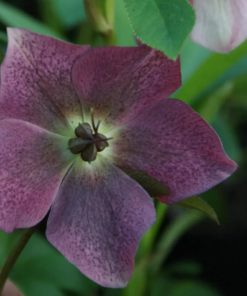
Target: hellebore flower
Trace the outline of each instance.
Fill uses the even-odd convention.
[[[217,52],[226,53],[232,50],[242,43],[247,37],[247,0],[189,0],[195,9],[196,13],[196,23],[191,35],[192,40],[204,47]]]
[[[227,157],[216,134],[204,120],[183,102],[173,99],[165,99],[180,86],[180,64],[169,60],[160,52],[145,46],[128,48],[112,47],[91,49],[87,46],[77,46],[21,29],[8,29],[9,42],[6,56],[1,68],[0,113],[0,228],[9,233],[16,228],[28,228],[38,223],[51,208],[46,233],[48,239],[66,258],[80,269],[82,273],[103,286],[114,287],[124,287],[130,278],[134,263],[134,256],[140,239],[155,220],[155,210],[151,199],[148,194],[140,185],[121,170],[117,166],[144,171],[170,189],[170,195],[159,198],[166,203],[173,203],[206,190],[222,181],[235,171],[237,165]]]

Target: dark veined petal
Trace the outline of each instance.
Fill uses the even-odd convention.
[[[75,62],[72,72],[72,81],[79,96],[83,103],[90,108],[94,108],[95,116],[100,118],[105,124],[112,125],[123,123],[133,118],[139,113],[161,99],[167,98],[181,85],[180,68],[180,64],[179,59],[175,62],[168,59],[160,51],[152,49],[146,46],[140,46],[138,47],[115,47],[95,48],[82,57]]]
[[[68,134],[74,119],[81,118],[81,108],[79,100],[71,83],[70,74],[73,62],[81,55],[90,49],[88,46],[78,46],[71,44],[46,36],[37,34],[24,29],[18,29],[8,28],[8,46],[6,56],[1,67],[0,111],[0,118],[12,118],[19,119],[30,122],[53,132],[59,133],[64,135]],[[74,125],[79,124],[76,121]]]
[[[147,193],[134,181],[125,174],[102,157],[98,156],[97,160],[89,164],[83,161],[79,158],[66,177],[62,184],[57,197],[52,206],[47,228],[47,238],[68,260],[79,268],[82,273],[102,286],[111,287],[125,287],[131,276],[134,263],[134,257],[139,241],[155,220],[155,211],[153,203]]]
[[[124,126],[117,129],[112,133],[113,139],[111,145],[105,153],[111,155],[113,162],[117,165],[138,170],[144,171],[164,184],[170,190],[170,196],[161,197],[160,200],[168,204],[173,203],[205,191],[219,183],[228,177],[235,171],[237,167],[236,163],[229,159],[225,153],[219,138],[212,128],[195,112],[191,108],[181,101],[173,99],[168,99],[160,102],[150,108]]]
[[[10,233],[15,228],[28,228],[38,223],[47,213],[55,197],[61,182],[68,169],[75,157],[70,152],[67,148],[68,142],[68,138],[54,134],[29,123],[20,120],[10,119],[5,119],[0,121],[0,229]]]

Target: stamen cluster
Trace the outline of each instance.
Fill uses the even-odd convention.
[[[94,118],[92,114],[92,122],[93,130],[90,125],[91,124],[85,123],[79,123],[78,127],[75,130],[75,135],[78,137],[70,139],[68,143],[68,149],[74,154],[81,154],[82,161],[83,160],[89,162],[89,163],[93,161],[97,158],[97,153],[102,151],[107,147],[109,146],[108,140],[112,138],[108,138],[98,132],[100,121],[95,126]]]

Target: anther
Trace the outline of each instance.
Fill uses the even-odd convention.
[[[68,149],[70,149],[70,151],[74,154],[78,154],[86,148],[86,146],[87,146],[93,142],[90,140],[84,140],[80,138],[73,138],[69,140],[68,145]]]
[[[76,154],[81,154],[81,158],[85,161],[90,162],[94,161],[97,157],[97,153],[102,151],[109,146],[108,140],[110,140],[113,138],[108,138],[102,134],[98,132],[100,124],[99,120],[96,125],[95,122],[94,115],[94,111],[91,107],[90,111],[91,115],[91,121],[92,129],[89,123],[79,123],[77,128],[75,130],[75,134],[78,138],[73,138],[69,140],[68,145],[68,149],[70,149],[71,153]]]
[[[96,145],[92,144],[90,145],[89,145],[81,152],[81,156],[82,160],[86,161],[90,163],[96,159],[97,157],[97,151],[98,153]]]
[[[78,138],[86,139],[90,139],[94,138],[92,136],[92,131],[91,126],[87,123],[82,123],[84,124],[79,123],[78,127],[75,129],[75,133]]]

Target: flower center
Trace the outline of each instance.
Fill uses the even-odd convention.
[[[75,132],[76,138],[71,138],[68,143],[68,149],[74,154],[81,154],[82,161],[83,160],[89,162],[89,163],[93,161],[97,158],[97,153],[102,151],[109,146],[108,140],[112,139],[113,138],[108,138],[98,132],[100,124],[99,120],[96,126],[95,123],[93,113],[94,112],[91,112],[91,115],[92,129],[89,123],[79,123],[78,127],[75,130]]]

